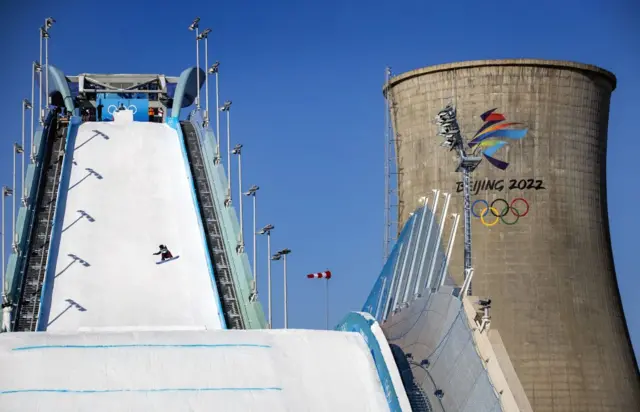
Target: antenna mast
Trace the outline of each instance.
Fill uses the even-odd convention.
[[[397,198],[398,182],[397,164],[395,162],[395,144],[399,135],[396,135],[393,128],[393,117],[395,113],[395,104],[390,87],[390,80],[392,76],[391,67],[385,69],[385,139],[385,227],[383,251],[383,264],[387,260],[390,254],[392,244],[394,243],[398,236],[397,223],[398,197]],[[391,214],[394,207],[396,210],[396,216],[394,219]],[[395,176],[395,182],[392,183],[391,176]],[[391,200],[393,195],[395,195],[395,202]]]
[[[392,208],[395,207],[397,212],[397,204],[392,204],[392,196],[397,190],[397,172],[394,168],[395,162],[395,150],[394,145],[396,141],[393,126],[392,118],[394,107],[394,103],[390,88],[390,80],[392,76],[391,68],[386,66],[385,73],[385,86],[384,90],[385,102],[385,199],[385,224],[383,254],[383,264],[387,260],[390,254],[391,246],[397,237],[397,233],[394,234],[393,225],[394,227],[394,221],[391,215]],[[391,176],[396,174],[396,182],[392,188]]]
[[[385,185],[384,200],[385,204],[384,208],[385,218],[384,227],[383,260],[383,264],[385,263],[389,255],[390,241],[390,169],[389,161],[390,155],[390,107],[388,95],[389,93],[390,67],[385,67],[385,94],[385,132],[384,167],[385,179],[384,183]]]

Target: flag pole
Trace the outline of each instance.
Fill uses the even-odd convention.
[[[326,280],[325,287],[325,314],[326,330],[329,330],[329,280],[331,279],[332,275],[331,271],[327,269],[326,271],[317,273],[312,273],[307,275],[307,279],[322,279]]]
[[[329,330],[329,282],[330,278],[328,276],[326,279],[326,286],[325,291],[326,291],[325,295],[326,299],[325,305],[326,303],[326,329]]]

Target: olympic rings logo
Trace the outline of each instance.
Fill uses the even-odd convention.
[[[109,114],[110,115],[114,116],[113,115],[117,110],[118,108],[114,105],[113,104],[108,106],[107,111]],[[125,109],[133,111],[134,116],[136,114],[138,109],[137,108],[134,104],[130,105]]]
[[[529,213],[530,207],[529,203],[523,198],[515,198],[510,203],[506,200],[502,198],[497,198],[489,204],[486,200],[482,199],[475,200],[472,204],[471,208],[471,212],[475,217],[480,219],[483,225],[490,228],[500,222],[507,225],[513,225],[517,223],[521,217],[525,217]],[[476,206],[479,202],[484,205],[479,214],[476,211]],[[506,218],[510,213],[516,218]],[[490,214],[493,219],[486,219]]]

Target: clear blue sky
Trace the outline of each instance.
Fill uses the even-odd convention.
[[[195,61],[193,34],[186,29],[195,16],[202,17],[201,27],[211,27],[210,61],[221,60],[221,99],[233,99],[232,140],[244,144],[244,182],[262,186],[258,199],[259,225],[274,223],[273,248],[290,247],[290,325],[294,327],[324,328],[324,301],[322,283],[305,280],[304,274],[329,268],[335,273],[331,292],[332,324],[349,310],[360,308],[381,268],[383,225],[383,69],[390,64],[396,73],[427,65],[471,59],[528,57],[573,60],[599,65],[616,73],[619,87],[613,94],[608,153],[608,192],[615,261],[627,319],[637,352],[640,348],[640,272],[633,260],[637,257],[640,222],[635,207],[640,199],[634,174],[636,131],[632,124],[640,113],[640,53],[639,4],[631,0],[451,2],[403,1],[326,1],[158,2],[129,0],[122,3],[111,2],[95,8],[90,2],[66,1],[55,7],[51,1],[15,2],[0,7],[0,55],[4,92],[0,115],[0,184],[11,184],[11,143],[20,138],[20,100],[30,94],[30,63],[38,57],[38,28],[49,14],[59,21],[51,31],[50,60],[67,74],[88,73],[161,73],[176,75]],[[277,327],[281,325],[281,266],[274,266]],[[259,249],[261,278],[265,273],[266,250]]]

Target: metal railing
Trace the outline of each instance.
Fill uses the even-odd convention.
[[[13,331],[34,331],[37,324],[37,315],[41,301],[41,295],[50,243],[52,224],[52,220],[58,194],[63,155],[66,138],[66,124],[65,127],[57,127],[52,132],[56,134],[47,137],[54,140],[46,143],[40,180],[34,210],[33,222],[29,244],[26,252],[22,279],[18,293],[19,296]]]
[[[212,200],[217,214],[222,242],[228,251],[234,251],[240,239],[240,231],[238,217],[234,208],[225,206],[224,201],[228,185],[223,165],[215,161],[217,156],[215,135],[211,129],[203,126],[203,120],[200,112],[195,111],[190,114],[189,119],[196,132],[202,153],[202,159],[204,163],[204,171],[212,191]],[[259,329],[268,327],[262,306],[259,300],[251,299],[253,288],[253,278],[247,253],[243,251],[227,254],[229,269],[240,313],[244,321],[245,329]]]
[[[201,145],[194,127],[188,120],[181,123],[190,165],[200,209],[201,216],[207,242],[207,251],[211,258],[214,269],[214,277],[221,302],[223,307],[224,317],[228,327],[232,329],[244,329],[245,325],[239,309],[237,295],[231,274],[228,255],[229,251],[222,240],[220,224],[213,198],[213,192],[210,187],[204,168]]]

